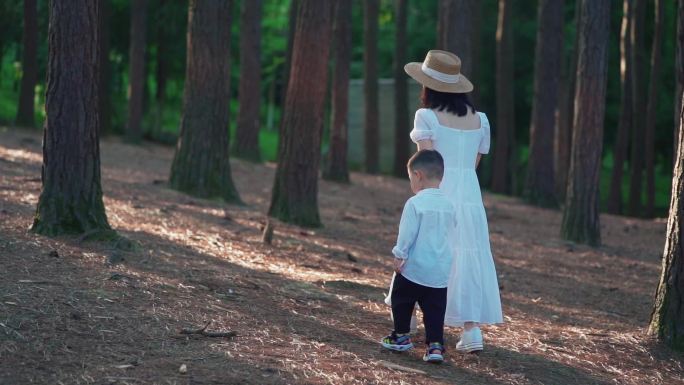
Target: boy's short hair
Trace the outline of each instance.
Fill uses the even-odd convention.
[[[436,179],[440,180],[443,178],[444,170],[444,163],[443,158],[439,152],[435,150],[420,150],[411,157],[408,162],[408,167],[410,171],[420,170],[424,172],[425,176],[431,179]]]

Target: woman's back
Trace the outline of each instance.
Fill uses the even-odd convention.
[[[412,136],[414,140],[428,139],[432,140],[433,147],[442,154],[445,164],[445,169],[469,169],[475,171],[478,153],[487,153],[489,149],[489,123],[485,114],[478,112],[473,112],[463,116],[424,108],[416,112],[414,132]]]

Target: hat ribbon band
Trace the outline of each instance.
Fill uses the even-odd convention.
[[[421,67],[422,71],[428,76],[436,80],[446,83],[458,83],[460,79],[460,74],[446,74],[428,67],[424,62]]]

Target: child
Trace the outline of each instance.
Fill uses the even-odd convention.
[[[453,236],[456,224],[454,207],[439,188],[444,171],[443,159],[439,152],[432,150],[422,150],[413,155],[407,164],[411,188],[416,195],[406,202],[401,218],[397,243],[393,249],[395,277],[390,294],[394,327],[394,332],[382,339],[382,346],[393,350],[404,351],[413,347],[409,334],[411,316],[417,301],[423,313],[427,350],[423,358],[427,362],[442,362],[444,350],[443,343],[443,331],[447,297],[447,286],[453,253],[449,241]]]

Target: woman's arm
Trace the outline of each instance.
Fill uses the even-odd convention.
[[[478,167],[481,160],[483,154],[479,153],[477,155],[475,168],[477,169],[477,167]]]
[[[428,139],[426,140],[421,140],[417,142],[417,145],[418,151],[423,150],[429,150],[433,149],[433,144],[432,140]]]

